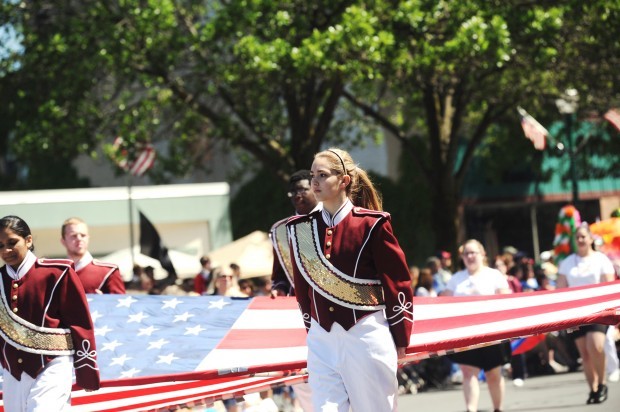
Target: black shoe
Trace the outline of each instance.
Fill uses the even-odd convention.
[[[589,395],[589,397],[586,403],[588,404],[592,404],[596,403],[597,396],[597,392],[593,391],[591,391]]]
[[[607,385],[601,384],[600,384],[597,390],[595,403],[601,403],[607,400],[608,394],[608,389]]]

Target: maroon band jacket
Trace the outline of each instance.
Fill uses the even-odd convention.
[[[269,235],[273,245],[273,251],[274,257],[273,261],[271,281],[272,281],[272,289],[282,291],[288,295],[294,295],[294,286],[291,281],[294,273],[287,274],[286,269],[281,262],[282,259],[290,259],[290,252],[288,242],[284,245],[277,243],[281,241],[278,237],[277,232],[281,229],[286,230],[285,225],[289,218],[285,218],[275,223],[270,230]],[[284,248],[286,248],[286,256],[279,251],[279,248]]]
[[[96,351],[94,329],[83,287],[69,260],[59,259],[38,259],[20,280],[13,280],[7,273],[6,265],[0,268],[0,273],[5,299],[9,306],[9,310],[19,317],[39,327],[58,328],[69,329],[74,350],[74,365],[77,385],[85,389],[97,390],[101,384],[96,359]],[[19,381],[23,372],[34,378],[55,356],[35,354],[12,347],[11,342],[0,336],[0,344],[2,348],[1,365]]]
[[[87,264],[76,271],[86,293],[97,293],[98,290],[105,294],[125,294],[126,292],[124,284],[118,266],[114,264],[103,262],[93,259]]]
[[[330,331],[334,322],[339,323],[347,331],[366,315],[384,309],[395,345],[399,347],[408,347],[413,321],[412,300],[413,296],[409,272],[405,257],[392,230],[389,214],[355,207],[348,202],[348,207],[341,208],[342,215],[331,217],[326,211],[316,210],[308,215],[291,218],[287,223],[291,245],[291,254],[294,259],[294,275],[296,295],[307,328],[310,328],[310,316],[326,330]],[[367,280],[377,282],[377,288],[382,292],[384,303],[383,307],[363,310],[345,304],[331,297],[329,292],[324,290],[320,293],[318,287],[309,283],[307,278],[312,266],[301,268],[300,253],[304,253],[297,243],[296,224],[305,223],[313,228],[312,242],[317,249],[319,259],[331,265],[346,278],[353,278],[349,283],[354,285],[357,280]],[[302,270],[307,274],[302,276]]]

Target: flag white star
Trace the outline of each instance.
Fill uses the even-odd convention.
[[[149,336],[156,331],[160,329],[155,327],[151,325],[150,327],[144,328],[139,329],[139,331],[138,336],[142,336],[144,335]]]
[[[93,311],[95,312],[91,312],[91,318],[94,324],[95,323],[103,315],[98,312],[100,311]]]
[[[201,331],[207,330],[206,329],[201,327],[201,325],[197,325],[193,327],[186,327],[186,333],[185,331],[184,335],[195,335],[197,336]]]
[[[171,354],[165,355],[166,356],[160,355],[158,356],[159,360],[155,363],[165,363],[169,365],[171,365],[172,361],[179,358],[174,356],[174,353],[169,353]]]
[[[138,312],[140,313],[129,315],[129,319],[128,319],[127,323],[130,323],[134,322],[141,323],[143,319],[150,317],[142,312]]]
[[[118,300],[118,305],[117,303],[116,307],[125,307],[129,308],[132,304],[138,301],[138,300],[129,295],[128,294],[125,298],[119,299]]]
[[[173,322],[177,322],[182,321],[186,322],[189,318],[193,317],[195,315],[188,313],[190,312],[186,312],[184,313],[179,315],[175,315]]]
[[[129,360],[133,358],[129,357],[125,354],[122,355],[118,357],[112,358],[112,361],[109,366],[118,365],[122,366]]]
[[[216,301],[210,301],[209,304],[209,309],[215,308],[219,309],[223,309],[223,307],[230,304],[230,302],[226,302],[222,297],[220,300]]]
[[[140,372],[140,370],[133,368],[132,369],[125,371],[124,370],[121,374],[121,378],[127,378],[132,377],[138,373]]]
[[[162,347],[170,342],[162,338],[157,341],[153,341],[149,342],[149,346],[147,349],[147,350],[154,349],[161,349]]]
[[[95,328],[95,336],[107,336],[105,335],[113,330],[106,325],[103,325],[105,326]]]
[[[115,340],[111,342],[107,342],[103,343],[102,348],[99,350],[102,351],[114,351],[118,346],[122,346],[123,344],[117,340]]]
[[[180,299],[179,301],[176,297],[171,300],[167,300],[163,301],[163,305],[161,309],[163,309],[170,308],[175,309],[177,305],[183,303]]]

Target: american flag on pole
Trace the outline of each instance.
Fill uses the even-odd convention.
[[[238,299],[216,296],[89,295],[90,308],[95,323],[99,366],[101,371],[103,388],[95,392],[73,391],[73,411],[162,411],[177,405],[208,405],[219,399],[237,397],[278,385],[302,382],[306,361],[305,330],[295,298],[271,298]],[[570,328],[587,323],[617,324],[620,320],[620,281],[597,285],[552,291],[490,296],[462,297],[414,298],[414,328],[405,361],[414,361],[504,340]]]
[[[530,115],[522,108],[518,107],[517,109],[521,117],[521,125],[523,129],[525,136],[533,142],[535,149],[540,150],[544,150],[546,145],[546,138],[549,134],[546,128],[545,128],[535,119]]]
[[[119,167],[135,176],[142,176],[153,166],[156,158],[156,152],[153,146],[149,143],[143,143],[137,146],[134,151],[130,150],[127,146],[127,144],[123,138],[119,136],[115,139],[112,147],[114,155],[114,160]]]
[[[611,108],[613,109],[610,109],[605,113],[603,117],[608,121],[619,131],[620,131],[620,109],[615,108]]]

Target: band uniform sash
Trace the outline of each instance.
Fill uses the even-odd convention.
[[[354,278],[343,273],[333,266],[325,257],[320,249],[320,244],[316,227],[311,221],[302,221],[293,225],[293,241],[295,257],[299,270],[309,284],[316,291],[326,298],[338,304],[351,309],[368,310],[378,310],[384,308],[384,300],[382,286],[380,280],[374,279],[362,279]]]
[[[294,285],[293,270],[287,233],[286,224],[282,223],[275,228],[273,232],[273,237],[275,249],[277,256],[284,271],[291,285],[295,286]]]
[[[0,305],[0,334],[5,341],[12,346],[23,351],[34,354],[58,356],[61,355],[70,355],[74,353],[70,329],[39,327],[19,317],[12,312],[7,302],[4,290],[4,284],[0,279],[0,291],[2,302]]]

